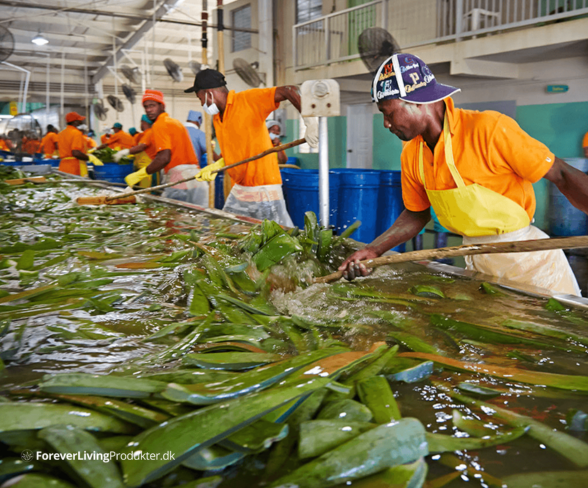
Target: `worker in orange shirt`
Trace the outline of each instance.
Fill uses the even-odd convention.
[[[8,144],[7,139],[5,135],[0,135],[0,150],[7,151],[11,151],[11,150]]]
[[[112,132],[111,128],[105,128],[105,129],[100,137],[100,144],[104,146],[104,147],[107,145],[108,141],[112,134]]]
[[[118,121],[112,126],[113,133],[108,139],[106,143],[104,143],[95,149],[98,150],[102,149],[107,146],[113,149],[128,149],[134,146],[135,142],[132,136],[128,133],[122,130],[123,126]]]
[[[588,158],[588,131],[584,136],[583,141],[583,145],[582,143],[584,156],[586,158]]]
[[[40,152],[43,154],[46,159],[52,158],[56,153],[58,149],[58,130],[51,124],[47,126],[47,133],[43,138],[41,142]]]
[[[58,136],[58,148],[61,161],[58,169],[63,172],[75,175],[87,176],[86,162],[89,161],[96,165],[104,165],[99,159],[91,154],[86,154],[86,142],[82,133],[78,128],[86,118],[75,112],[69,112],[65,117],[67,125],[65,129],[60,132]]]
[[[22,147],[24,152],[30,155],[33,155],[40,151],[41,143],[36,133],[32,131],[28,131],[26,137],[23,137],[23,142]]]
[[[212,115],[217,138],[223,158],[215,163],[207,165],[197,178],[204,181],[212,181],[217,175],[210,173],[225,166],[248,158],[273,147],[265,121],[269,114],[279,108],[280,102],[288,100],[300,111],[300,95],[296,86],[289,86],[253,89],[237,93],[227,89],[225,78],[220,72],[212,69],[204,69],[196,75],[194,86],[184,92],[194,92],[199,99],[205,111]],[[273,153],[258,160],[250,162],[227,171],[234,184],[224,206],[225,211],[256,218],[273,220],[284,226],[294,226],[286,208],[282,190],[282,182],[277,158]],[[318,146],[318,122],[316,118],[306,118],[306,140],[313,147]]]
[[[141,120],[141,131],[136,134],[140,136],[137,145],[130,149],[124,149],[114,154],[113,159],[118,163],[124,156],[131,155],[136,155],[134,162],[134,169],[140,170],[149,166],[157,154],[154,142],[152,127],[153,122],[148,118],[146,114],[143,114]],[[158,184],[158,180],[159,172],[153,174],[152,178],[146,178],[140,181],[139,186],[142,188],[148,188],[153,184]]]
[[[156,154],[152,161],[147,167],[129,175],[124,179],[132,187],[147,177],[161,170],[165,171],[163,184],[179,181],[193,176],[194,180],[165,189],[163,196],[169,198],[187,202],[204,207],[208,207],[208,184],[196,181],[195,177],[199,172],[200,167],[187,131],[181,122],[170,117],[165,111],[165,103],[163,93],[156,90],[146,90],[142,102],[147,117],[153,122],[152,129],[153,144],[155,148]],[[123,150],[119,154],[128,154],[131,152]]]
[[[451,96],[460,89],[438,83],[427,65],[416,56],[407,53],[393,55],[381,65],[373,80],[372,98],[384,116],[384,126],[403,141],[409,141],[401,154],[402,190],[405,209],[390,229],[359,251],[351,255],[339,268],[348,279],[368,275],[370,271],[358,261],[374,258],[417,235],[431,218],[432,206],[441,225],[453,233],[462,235],[464,245],[549,238],[547,234],[532,225],[536,202],[532,184],[543,178],[555,184],[574,206],[588,214],[588,176],[555,156],[545,145],[529,136],[508,116],[493,111],[479,112],[455,108]],[[556,293],[580,295],[578,284],[562,250],[535,252],[466,256],[467,268],[518,283],[541,287]]]
[[[88,130],[88,126],[85,124],[81,124],[78,128],[82,133],[84,138],[85,144],[85,151],[86,153],[91,152],[97,148],[97,144],[95,140],[91,137],[90,136]]]

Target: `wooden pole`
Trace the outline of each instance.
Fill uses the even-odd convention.
[[[483,254],[529,252],[560,249],[588,248],[588,236],[572,237],[493,243],[474,245],[466,245],[428,250],[422,250],[380,257],[359,262],[368,268],[374,268],[391,264],[413,261],[417,261]],[[337,272],[323,277],[315,278],[314,283],[328,283],[339,280],[343,275],[342,271]]]
[[[218,71],[225,75],[224,44],[224,19],[223,0],[217,0],[217,35],[218,57]],[[223,183],[223,192],[226,200],[231,189],[231,179],[228,173],[225,173]]]
[[[207,0],[203,0],[201,19],[202,21],[202,65],[208,65],[208,57],[207,48],[208,42],[207,33],[208,11]],[[207,164],[214,164],[214,155],[212,145],[212,118],[204,110],[204,120],[203,118],[206,142]],[[215,208],[215,180],[209,182],[209,208]]]

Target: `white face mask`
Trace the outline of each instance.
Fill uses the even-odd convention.
[[[213,116],[219,113],[219,110],[217,106],[214,102],[214,97],[215,96],[211,95],[212,100],[212,104],[208,104],[207,97],[208,97],[208,93],[206,93],[205,98],[205,103],[203,107],[204,111],[208,114],[212,116]]]

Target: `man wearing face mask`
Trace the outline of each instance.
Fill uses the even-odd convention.
[[[278,121],[274,120],[266,120],[266,126],[269,132],[270,138],[274,147],[280,146],[281,140],[281,125]],[[284,150],[277,152],[278,164],[286,164],[288,159],[286,154]]]
[[[150,164],[129,175],[125,179],[128,185],[132,187],[151,175],[161,170],[164,171],[164,184],[182,180],[198,174],[200,167],[186,128],[179,121],[172,118],[165,112],[165,105],[163,93],[155,90],[146,90],[142,100],[146,115],[152,123],[153,144],[156,153]],[[165,189],[163,197],[187,202],[204,207],[208,207],[208,184],[194,180]]]
[[[251,157],[273,147],[265,121],[269,114],[279,108],[280,102],[288,100],[300,111],[300,95],[296,86],[289,86],[251,89],[238,93],[227,89],[225,78],[220,72],[210,69],[204,69],[197,74],[193,85],[186,93],[194,92],[199,99],[205,111],[212,115],[217,138],[223,158],[201,170],[197,177],[198,181],[212,181],[216,176],[212,171]],[[294,226],[287,211],[281,186],[282,182],[276,157],[271,154],[258,160],[250,162],[227,171],[235,184],[226,200],[223,210],[233,213],[261,219],[273,220],[284,226]],[[306,118],[306,141],[313,147],[318,146],[318,123],[316,118]]]

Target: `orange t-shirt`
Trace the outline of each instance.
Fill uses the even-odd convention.
[[[584,148],[588,147],[588,132],[584,135],[583,142],[583,148]]]
[[[52,132],[48,132],[44,137],[41,142],[41,152],[46,155],[52,156],[56,150],[56,145],[58,142],[58,134]]]
[[[9,151],[10,151],[7,144],[5,140],[1,139],[0,140],[0,150]]]
[[[138,145],[140,140],[141,140],[143,133],[141,132],[137,132],[136,134],[132,136],[135,142],[135,145]]]
[[[29,139],[25,142],[23,142],[23,151],[31,155],[37,153],[40,149],[40,141],[39,141],[35,139]]]
[[[106,144],[108,142],[110,135],[108,134],[104,134],[100,136],[101,145]]]
[[[153,131],[151,127],[144,132],[140,133],[141,136],[137,142],[137,145],[141,144],[145,144],[147,147],[145,151],[149,158],[153,160],[157,154],[157,150],[155,148],[153,138]]]
[[[86,135],[82,135],[84,136],[85,145],[85,149],[84,152],[86,152],[90,149],[98,146],[95,140],[90,137]]]
[[[85,153],[85,142],[83,133],[72,125],[68,125],[64,130],[59,133],[58,138],[58,145],[59,155],[61,159],[72,157],[72,151],[77,150]]]
[[[494,111],[479,112],[454,108],[454,103],[450,97],[445,100],[452,141],[453,153],[455,164],[466,185],[476,183],[509,198],[522,207],[532,221],[535,210],[536,202],[532,184],[545,176],[555,161],[555,156],[546,146],[524,132],[512,118]],[[428,190],[440,190],[455,189],[456,185],[445,161],[443,132],[441,133],[433,154],[422,137],[418,136],[406,144],[401,154],[402,184],[402,193],[405,206],[408,210],[416,212],[426,210],[430,205],[419,171],[419,151],[420,141],[424,143],[423,154],[425,178]]]
[[[156,153],[167,149],[171,150],[171,160],[164,169],[164,173],[177,166],[187,164],[194,164],[199,167],[198,160],[196,155],[187,130],[182,123],[172,118],[165,112],[158,116],[152,126],[153,142]]]
[[[222,121],[219,113],[215,115],[213,120],[222,155],[227,166],[260,153],[273,147],[265,121],[268,115],[279,107],[279,103],[275,103],[275,95],[276,87],[268,88],[252,89],[237,93],[233,91],[229,92]],[[234,183],[244,186],[257,186],[277,184],[282,184],[280,172],[275,155],[271,154],[257,160],[237,167],[227,171]]]
[[[132,136],[126,132],[121,130],[116,133],[111,135],[107,142],[106,142],[109,147],[113,149],[119,148],[122,149],[129,149],[135,146],[135,142]]]

